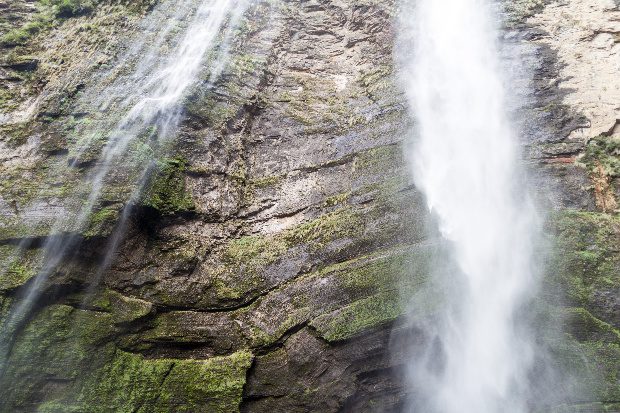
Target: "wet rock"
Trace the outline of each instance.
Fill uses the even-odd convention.
[[[392,66],[394,4],[371,0],[353,1],[258,2],[230,47],[230,61],[216,82],[203,77],[187,99],[178,137],[154,167],[143,195],[132,199],[132,173],[120,166],[105,184],[105,198],[82,228],[63,227],[60,236],[76,236],[81,244],[46,282],[42,302],[16,336],[9,369],[3,373],[0,412],[58,411],[369,412],[402,411],[416,390],[407,388],[404,368],[410,357],[408,349],[425,339],[423,332],[403,323],[408,310],[423,316],[433,312],[432,302],[410,309],[406,298],[426,289],[432,258],[439,247],[423,197],[413,186],[402,150],[412,124]],[[594,410],[617,399],[618,291],[617,216],[601,206],[592,178],[598,161],[610,182],[603,195],[617,196],[613,145],[588,142],[575,134],[587,126],[614,136],[613,115],[576,102],[600,89],[559,42],[560,37],[599,31],[592,38],[578,40],[586,62],[595,55],[607,60],[614,49],[613,34],[600,29],[600,17],[613,26],[613,10],[594,7],[595,18],[580,16],[595,26],[566,31],[553,10],[584,11],[574,1],[545,7],[546,1],[514,2],[502,52],[514,72],[509,109],[519,123],[529,176],[541,204],[559,212],[548,224],[558,247],[545,287],[554,304],[549,317],[569,326],[570,343],[553,349],[559,364],[610,373],[593,381]],[[89,12],[62,19],[23,44],[10,47],[22,56],[0,66],[0,81],[11,93],[0,95],[0,172],[4,178],[0,188],[0,249],[3,261],[24,240],[33,254],[45,241],[55,215],[75,221],[63,206],[67,198],[82,199],[80,179],[98,163],[102,145],[95,145],[80,164],[71,163],[86,138],[102,143],[106,138],[87,135],[93,124],[106,126],[107,114],[87,105],[105,83],[126,46],[122,40],[135,34],[149,1],[133,7],[125,2],[105,1]],[[11,302],[39,270],[35,259],[18,261],[0,284],[0,321]],[[0,2],[0,33],[23,26],[37,12],[31,1]],[[128,166],[151,154],[143,147],[135,147]],[[117,242],[117,253],[107,257],[105,251]],[[570,80],[572,65],[578,65],[577,80]],[[122,215],[122,237],[115,238]]]

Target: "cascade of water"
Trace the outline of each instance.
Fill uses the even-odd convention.
[[[105,184],[111,173],[124,166],[130,146],[146,134],[150,135],[150,146],[163,147],[167,139],[174,136],[181,114],[183,100],[201,74],[205,72],[207,81],[215,80],[226,63],[231,38],[251,0],[189,0],[182,2],[164,1],[144,20],[138,37],[113,67],[85,92],[80,104],[88,108],[87,112],[101,119],[79,131],[85,138],[78,143],[72,155],[71,166],[79,165],[99,147],[94,166],[83,179],[76,192],[66,200],[67,205],[79,205],[79,209],[73,213],[57,217],[43,246],[43,267],[22,299],[13,307],[0,332],[0,368],[9,351],[11,339],[15,329],[35,304],[41,293],[41,287],[49,276],[75,249],[81,237],[58,235],[84,230],[94,210],[100,201]],[[146,160],[132,170],[134,181],[126,197],[127,203],[142,191],[150,168],[150,161]],[[120,234],[114,234],[109,248],[116,248]],[[121,215],[121,222],[127,219],[126,209]],[[102,145],[100,139],[102,135],[107,137]],[[209,68],[203,67],[208,59]],[[26,250],[28,241],[21,248]]]
[[[429,208],[437,220],[441,234],[450,247],[450,254],[458,269],[447,274],[437,274],[445,294],[445,300],[434,328],[433,350],[428,352],[435,361],[413,360],[411,368],[412,385],[420,394],[413,410],[428,413],[474,412],[479,413],[519,413],[527,411],[528,374],[531,368],[532,346],[530,338],[519,327],[518,313],[536,286],[532,262],[533,244],[537,231],[537,217],[527,195],[518,163],[519,149],[505,109],[504,87],[496,41],[498,36],[492,4],[485,0],[417,0],[414,5],[404,3],[401,30],[403,79],[416,122],[416,138],[409,155],[416,184],[426,195]],[[406,55],[405,49],[414,51]]]

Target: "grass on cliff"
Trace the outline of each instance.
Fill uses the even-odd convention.
[[[581,158],[581,162],[592,172],[598,167],[602,167],[605,174],[610,177],[614,178],[620,176],[620,138],[600,136],[593,139],[588,143],[584,156]]]
[[[14,29],[6,33],[0,37],[0,46],[9,47],[13,47],[25,45],[36,35],[53,27],[57,24],[65,19],[81,16],[85,16],[93,13],[102,2],[101,0],[37,0],[38,13],[34,14],[33,18],[22,26]],[[150,9],[156,4],[157,0],[138,0],[127,5],[127,10],[131,12],[137,12]]]
[[[38,5],[39,12],[34,15],[32,19],[21,27],[12,30],[0,37],[0,45],[8,47],[13,47],[26,44],[31,38],[41,32],[50,28],[55,24],[57,19],[67,18],[91,13],[98,2],[97,0],[39,0]]]
[[[39,0],[44,5],[52,8],[54,14],[58,17],[70,17],[87,14],[91,13],[99,2],[98,0]]]
[[[27,23],[23,26],[12,30],[0,37],[0,46],[13,47],[25,44],[32,37],[42,31],[52,26],[54,19],[49,13],[40,13],[35,16],[33,20]]]

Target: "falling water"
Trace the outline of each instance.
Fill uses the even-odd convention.
[[[119,175],[119,170],[132,177],[124,202],[129,202],[140,194],[151,170],[152,159],[144,159],[136,165],[130,152],[137,142],[149,145],[151,153],[164,150],[168,141],[174,136],[180,120],[184,100],[200,76],[208,81],[216,80],[226,63],[230,41],[239,21],[249,4],[249,0],[187,0],[182,2],[164,1],[144,20],[137,37],[109,71],[105,73],[85,91],[77,106],[95,119],[77,131],[81,137],[70,151],[72,168],[90,162],[95,152],[94,163],[73,194],[67,197],[62,213],[55,218],[42,249],[44,256],[42,269],[20,301],[13,307],[0,332],[0,370],[6,359],[15,330],[35,305],[45,281],[75,250],[81,238],[77,234],[86,229],[94,211],[100,208],[104,186]],[[114,234],[109,248],[115,247],[121,234]],[[126,220],[128,208],[120,214],[121,221]],[[30,241],[26,239],[20,249],[26,250]],[[4,275],[6,268],[0,268],[0,275]]]
[[[427,413],[519,413],[528,411],[528,376],[532,363],[532,344],[519,316],[535,287],[532,259],[533,242],[537,232],[536,215],[528,199],[519,164],[519,148],[506,111],[505,86],[501,75],[497,37],[496,18],[493,5],[485,0],[416,0],[415,5],[403,4],[400,51],[407,97],[417,122],[415,143],[409,154],[416,185],[425,193],[430,211],[437,221],[441,235],[448,244],[456,269],[446,273],[438,269],[436,278],[446,297],[431,330],[426,360],[413,359],[411,369],[412,388],[420,393],[411,410]]]

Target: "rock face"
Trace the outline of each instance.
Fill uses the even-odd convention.
[[[406,312],[432,312],[433,303],[408,307],[408,299],[423,289],[439,247],[421,195],[413,187],[402,151],[411,126],[393,64],[395,3],[372,0],[292,0],[283,2],[259,2],[248,13],[232,48],[229,64],[216,84],[200,82],[187,100],[180,133],[125,224],[117,227],[119,212],[128,208],[127,190],[120,179],[110,181],[104,205],[92,216],[90,227],[78,229],[79,247],[47,281],[39,304],[14,336],[0,382],[0,412],[375,412],[402,411],[411,393],[403,377],[409,349],[425,337],[406,322]],[[568,326],[540,338],[559,371],[577,372],[590,386],[567,379],[558,387],[570,404],[553,411],[620,411],[620,223],[617,210],[619,165],[618,6],[611,2],[573,0],[561,3],[513,2],[504,34],[506,61],[521,69],[513,74],[515,100],[513,110],[522,130],[525,158],[541,202],[548,211],[549,244],[553,247],[540,300],[540,323]],[[40,266],[39,250],[49,229],[49,219],[65,213],[63,200],[95,162],[67,167],[85,124],[96,116],[82,108],[80,98],[115,61],[155,2],[0,0],[0,160],[0,259],[11,264],[0,280],[0,321],[33,281]],[[124,234],[110,263],[100,266],[117,233]]]

